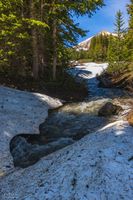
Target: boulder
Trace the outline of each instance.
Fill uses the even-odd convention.
[[[112,104],[111,102],[107,102],[103,107],[102,106],[98,112],[98,116],[105,116],[118,115],[121,110],[122,112],[122,107],[117,105]]]
[[[14,166],[16,167],[20,167],[24,168],[34,164],[35,163],[42,157],[47,155],[64,147],[73,143],[74,142],[72,139],[68,138],[61,138],[55,141],[49,143],[45,145],[39,145],[35,144],[33,145],[27,142],[27,141],[24,137],[18,136],[17,138],[17,136],[12,140],[11,141],[10,146],[10,150],[13,157]]]
[[[133,110],[131,111],[130,111],[127,117],[127,122],[128,120],[129,125],[133,126]]]

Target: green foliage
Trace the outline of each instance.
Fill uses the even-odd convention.
[[[107,52],[108,48],[109,36],[105,34],[102,34],[101,32],[101,34],[93,38],[91,44],[89,52],[91,58],[92,56],[93,61],[106,61],[107,59]]]
[[[68,54],[68,47],[76,44],[78,36],[84,36],[86,32],[79,27],[73,20],[73,14],[76,14],[78,16],[87,14],[91,16],[95,11],[103,5],[103,0],[74,1],[62,0],[54,1],[56,0],[29,0],[31,1],[23,0],[0,0],[0,27],[1,25],[0,34],[0,71],[5,71],[5,73],[9,73],[18,75],[20,74],[26,75],[33,74],[34,77],[38,78],[38,76],[43,77],[46,73],[51,79],[52,67],[55,56],[57,61],[56,65],[63,71],[63,67],[67,65],[70,57]],[[53,34],[56,29],[55,37],[53,40]]]
[[[126,42],[128,50],[128,57],[130,62],[133,62],[133,0],[130,0],[131,3],[128,5],[128,9],[129,19],[129,25],[128,32],[126,36]]]
[[[121,11],[118,11],[116,14],[115,31],[116,35],[115,37],[111,37],[110,39],[108,51],[108,56],[109,66],[108,71],[111,72],[119,72],[126,69],[128,64],[128,56],[127,58],[128,53],[128,49],[127,49],[125,37],[126,37],[126,32],[124,27],[124,23],[123,16]]]
[[[71,60],[86,60],[98,62],[103,62],[107,60],[107,55],[109,40],[109,36],[106,34],[102,33],[92,38],[89,50],[87,51],[82,50],[78,51],[74,50],[76,49],[71,49]]]

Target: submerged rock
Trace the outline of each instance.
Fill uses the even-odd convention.
[[[108,102],[102,107],[101,107],[98,113],[98,116],[105,116],[118,115],[120,111],[122,111],[123,110],[121,106],[115,105],[110,102]]]
[[[25,138],[21,136],[16,137],[11,141],[10,146],[11,153],[13,157],[14,166],[17,167],[17,166],[20,167],[24,168],[34,164],[35,163],[42,157],[47,155],[55,151],[73,143],[73,140],[69,138],[60,138],[56,141],[51,142],[45,145],[39,145],[35,144],[33,145],[27,142]]]

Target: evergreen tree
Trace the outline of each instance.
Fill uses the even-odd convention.
[[[109,36],[105,35],[107,34],[102,34],[101,32],[101,34],[92,38],[90,48],[88,52],[90,58],[94,61],[106,61],[107,59],[108,44],[109,42]]]
[[[57,65],[65,65],[64,62],[68,61],[67,47],[71,45],[76,43],[79,35],[83,36],[86,33],[73,21],[73,15],[81,16],[87,14],[90,16],[96,11],[96,9],[103,5],[103,0],[85,0],[81,1],[55,0],[17,0],[0,0],[0,23],[1,27],[0,34],[0,57],[2,61],[0,61],[0,68],[1,70],[5,69],[5,66],[9,67],[8,71],[12,71],[16,74],[27,73],[27,71],[31,73],[35,79],[37,79],[44,74],[46,78],[48,73],[55,80],[57,76]]]
[[[110,37],[109,47],[108,50],[108,54],[109,66],[108,70],[111,71],[119,71],[123,70],[126,66],[126,55],[127,51],[125,41],[125,31],[123,15],[121,11],[119,10],[116,14],[115,31],[116,37]]]
[[[133,60],[133,0],[130,0],[130,4],[128,6],[128,13],[130,18],[129,19],[129,25],[128,32],[126,38],[126,42],[128,50],[128,57],[130,62],[132,62]]]

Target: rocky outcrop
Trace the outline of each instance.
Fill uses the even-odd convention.
[[[121,112],[123,110],[121,106],[116,105],[112,104],[114,103],[108,102],[102,107],[101,107],[98,113],[98,116],[102,116],[107,117],[113,115],[118,115],[120,111]]]

